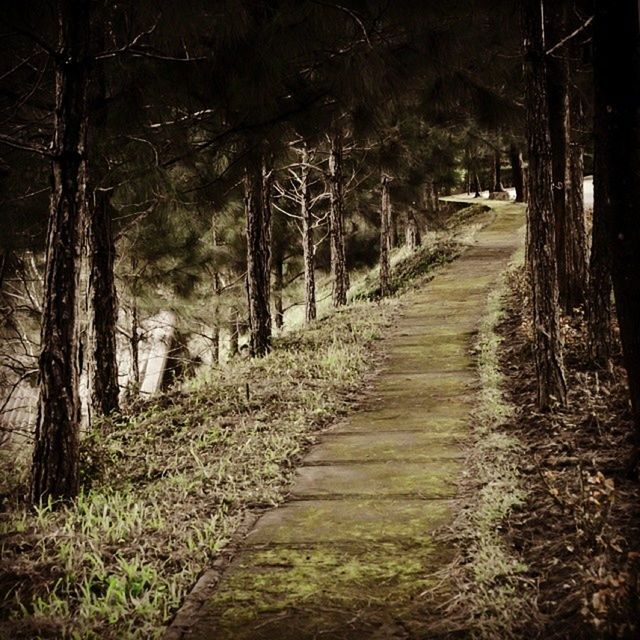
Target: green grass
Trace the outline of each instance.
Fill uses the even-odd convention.
[[[460,536],[466,557],[465,568],[460,587],[459,606],[466,621],[472,620],[469,637],[492,639],[497,638],[511,638],[516,625],[521,627],[530,612],[522,578],[528,569],[508,543],[501,527],[511,510],[523,504],[526,497],[526,491],[517,467],[517,461],[521,459],[522,447],[518,440],[505,430],[505,424],[512,414],[512,408],[503,395],[499,357],[500,339],[497,329],[503,313],[503,299],[507,289],[505,277],[502,282],[489,296],[486,312],[480,323],[476,345],[477,365],[481,383],[477,410],[475,414],[475,440],[470,459],[470,476],[477,483],[473,501],[460,523]],[[522,254],[515,258],[514,263],[522,262]]]
[[[262,359],[237,361],[232,367],[215,369],[189,382],[186,388],[160,397],[137,415],[102,426],[83,441],[86,478],[92,483],[73,504],[56,508],[47,503],[33,513],[18,511],[2,519],[3,558],[22,579],[7,596],[2,608],[14,618],[4,625],[15,637],[64,636],[72,638],[101,638],[112,632],[119,638],[155,638],[203,570],[227,543],[249,507],[277,505],[300,453],[314,440],[314,432],[348,409],[351,397],[361,385],[364,373],[372,367],[371,344],[383,335],[395,304],[374,305],[359,303],[277,341],[272,353]]]
[[[141,404],[134,413],[99,425],[82,441],[83,491],[72,504],[45,504],[33,511],[5,502],[0,517],[0,548],[4,570],[0,585],[0,638],[147,639],[158,638],[204,568],[218,556],[251,508],[274,506],[282,500],[295,467],[303,452],[314,442],[317,431],[348,411],[362,386],[364,375],[375,367],[374,343],[384,335],[398,302],[394,299],[375,303],[359,301],[308,326],[275,339],[273,351],[263,359],[233,361],[229,366],[211,369],[173,391]],[[431,271],[444,261],[441,244],[408,256],[396,255],[394,271],[400,289],[431,275]],[[25,487],[28,465],[13,466],[9,486]]]

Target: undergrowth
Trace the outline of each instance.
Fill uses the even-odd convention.
[[[413,252],[399,253],[391,271],[387,295],[397,295],[412,287],[424,284],[424,276],[431,276],[436,268],[452,261],[460,255],[461,248],[467,241],[487,221],[479,215],[491,210],[486,205],[475,204],[453,212],[448,218],[446,224],[435,234],[437,239],[433,242],[426,242]],[[381,291],[379,281],[379,269],[374,269],[360,282],[351,296],[355,300],[376,300],[381,298]]]
[[[200,573],[227,543],[248,508],[275,505],[280,501],[297,458],[314,439],[314,432],[347,409],[372,362],[371,345],[383,334],[394,304],[372,306],[361,302],[303,330],[277,340],[273,352],[263,359],[237,361],[232,367],[214,369],[188,383],[187,387],[150,401],[137,415],[102,425],[83,442],[84,474],[91,483],[73,504],[56,508],[49,502],[32,513],[20,509],[4,515],[1,522],[3,573],[3,627],[6,638],[156,638]]]
[[[12,466],[12,475],[5,484],[0,525],[2,572],[0,576],[0,636],[11,640],[47,638],[148,640],[159,637],[198,577],[228,543],[250,509],[268,508],[282,501],[295,466],[320,429],[352,406],[362,388],[364,375],[375,367],[375,341],[382,336],[398,303],[394,300],[375,303],[360,301],[302,329],[275,339],[273,351],[264,358],[251,360],[236,359],[228,366],[211,369],[172,391],[140,403],[125,416],[101,423],[82,441],[82,494],[71,504],[43,504],[32,512],[23,507],[28,465]],[[460,238],[471,235],[480,224],[475,219],[481,209],[474,207],[472,213],[460,213],[461,236],[455,241],[455,230],[411,256],[397,256],[393,272],[397,291],[424,280],[436,266],[454,257]],[[7,486],[13,487],[13,498],[7,500]]]
[[[456,567],[450,568],[455,590],[446,604],[444,631],[446,636],[459,637],[460,630],[464,630],[464,637],[491,639],[516,637],[515,630],[532,615],[527,592],[526,566],[504,535],[505,521],[513,509],[523,504],[527,494],[518,466],[522,453],[522,444],[506,428],[514,409],[505,396],[499,355],[501,342],[497,329],[503,317],[503,303],[507,288],[508,272],[489,295],[485,313],[480,322],[474,350],[480,383],[476,410],[474,414],[474,439],[467,462],[467,492],[471,497],[454,526],[454,540],[461,552]],[[513,262],[521,260],[523,256],[517,255]]]

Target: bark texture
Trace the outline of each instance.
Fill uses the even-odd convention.
[[[46,262],[39,370],[40,390],[33,457],[30,497],[33,503],[49,498],[71,498],[78,492],[78,460],[80,408],[78,391],[79,371],[78,332],[78,295],[82,226],[87,210],[87,95],[89,71],[87,61],[89,30],[89,0],[62,0],[59,4],[59,47],[55,62],[55,113],[52,152],[52,180]]]
[[[305,301],[305,319],[307,323],[311,322],[316,319],[317,312],[316,307],[315,262],[314,225],[310,204],[309,169],[309,158],[307,148],[305,144],[301,153],[301,181],[300,185],[301,201],[302,239],[304,269]]]
[[[115,246],[111,229],[111,212],[109,196],[105,191],[94,191],[88,226],[87,240],[90,259],[89,289],[89,336],[85,358],[89,379],[91,398],[91,409],[94,414],[107,415],[117,411],[119,407],[119,394],[116,331],[118,307],[114,274]]]
[[[567,173],[567,189],[565,206],[567,219],[566,232],[566,261],[567,287],[565,303],[565,312],[571,313],[586,302],[588,276],[587,261],[587,249],[584,204],[584,168],[583,149],[578,130],[582,123],[582,111],[579,97],[574,90],[570,95],[570,140]]]
[[[564,404],[566,397],[566,385],[563,367],[561,335],[559,327],[554,214],[551,188],[552,184],[551,151],[546,85],[543,15],[541,0],[522,0],[522,19],[526,116],[529,165],[529,205],[527,209],[528,262],[532,291],[534,350],[538,388],[538,404],[541,409],[547,409],[555,399]]]
[[[610,247],[612,279],[625,366],[627,371],[631,403],[635,423],[636,447],[633,466],[637,465],[640,439],[640,297],[637,292],[640,279],[640,227],[637,213],[640,200],[640,39],[639,8],[636,0],[622,0],[615,2],[596,0],[594,24],[594,71],[596,120],[595,149],[598,159],[598,168],[605,166],[606,205],[599,213],[605,217]]]
[[[567,185],[568,181],[569,145],[569,64],[562,48],[547,57],[547,94],[549,114],[549,127],[551,139],[553,194],[553,207],[554,211],[559,300],[562,309],[566,312],[569,308],[569,258],[567,254],[568,238]],[[566,10],[564,2],[556,5],[546,5],[551,10],[545,17],[545,25],[551,42],[556,42],[566,35]]]
[[[247,252],[247,289],[252,356],[262,357],[270,350],[271,338],[270,290],[271,238],[270,179],[263,163],[256,163],[245,172],[245,201]]]
[[[338,307],[346,304],[349,285],[348,273],[346,263],[346,258],[344,224],[344,215],[343,172],[342,164],[343,158],[343,149],[342,132],[334,131],[330,137],[331,146],[329,160],[330,213],[329,225],[330,231],[331,273],[333,279],[332,298],[333,306]]]
[[[389,188],[390,179],[388,175],[382,174],[380,182],[381,186],[380,238],[380,288],[381,296],[385,296],[389,294],[390,286],[390,261],[391,239],[391,206]]]

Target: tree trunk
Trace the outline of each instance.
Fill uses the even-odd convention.
[[[515,201],[522,204],[525,200],[524,193],[524,179],[522,163],[522,154],[518,146],[514,142],[510,146],[510,160],[512,168],[512,180],[516,195]]]
[[[255,163],[245,173],[245,200],[247,251],[247,288],[252,355],[258,357],[264,356],[270,349],[271,337],[270,291],[271,234],[270,225],[271,220],[270,201],[270,181],[263,163]]]
[[[220,310],[221,288],[222,290],[220,275],[218,271],[214,271],[212,280],[214,301],[212,336],[211,340],[212,344],[211,355],[212,353],[212,364],[216,365],[220,363]]]
[[[594,157],[595,170],[594,179],[594,203],[589,266],[587,318],[588,326],[590,359],[597,366],[608,370],[610,362],[612,341],[611,312],[611,294],[612,290],[611,273],[611,261],[606,216],[606,210],[608,206],[606,170],[606,164],[600,161],[597,154]],[[595,123],[594,131],[602,131],[603,123]],[[602,115],[602,109],[596,111],[596,118]]]
[[[316,319],[315,262],[314,223],[310,206],[309,177],[309,160],[307,148],[305,143],[301,156],[301,182],[300,186],[301,196],[302,241],[304,268],[305,298],[305,319],[307,323],[311,322]]]
[[[566,186],[568,181],[569,147],[569,120],[568,61],[562,49],[547,57],[547,93],[552,156],[553,204],[554,209],[559,300],[561,307],[566,313],[569,309],[569,282],[567,249],[568,219]],[[545,24],[552,42],[557,42],[566,35],[566,9],[563,2],[545,17]]]
[[[566,246],[566,257],[567,287],[565,311],[570,314],[577,308],[586,303],[587,275],[587,256],[585,218],[584,209],[584,175],[583,150],[578,130],[582,119],[582,111],[579,97],[574,90],[570,95],[570,141],[568,161],[567,197],[565,202],[567,221],[565,232]]]
[[[119,410],[119,391],[116,336],[117,330],[118,306],[114,270],[116,251],[111,224],[112,213],[111,192],[106,190],[101,178],[110,171],[98,153],[90,159],[93,179],[90,183],[89,214],[86,227],[88,276],[87,287],[87,342],[84,351],[84,358],[90,395],[89,415],[108,415]],[[93,137],[104,131],[107,123],[107,86],[104,65],[98,64],[94,67],[92,80],[88,87],[89,94],[88,99],[93,108],[89,114],[88,146],[95,150],[98,145],[93,145]],[[94,45],[100,51],[105,49],[105,33],[101,25],[91,35],[95,38]]]
[[[332,296],[333,307],[338,307],[346,304],[349,284],[346,260],[344,229],[344,210],[342,161],[343,157],[342,134],[339,130],[330,135],[331,146],[329,160],[330,212],[329,220],[331,263],[331,273],[333,281]]]
[[[481,197],[481,190],[482,192],[480,180],[477,171],[473,171],[473,187],[475,192],[473,197],[477,198]]]
[[[561,339],[558,314],[558,293],[555,254],[554,216],[552,192],[551,148],[547,99],[543,18],[541,0],[522,0],[522,13],[525,95],[529,168],[529,205],[527,209],[528,243],[528,259],[532,292],[534,351],[538,388],[538,404],[541,409],[547,409],[555,399],[564,404],[566,399],[566,385],[563,368]]]
[[[215,265],[212,277],[212,288],[214,302],[212,336],[212,364],[216,365],[220,363],[220,306],[222,291],[222,285],[220,273]],[[212,246],[214,254],[213,256],[214,264],[217,259],[216,253],[218,245],[217,224],[215,213],[212,217]]]
[[[418,225],[413,209],[409,208],[407,214],[407,221],[405,237],[407,246],[411,251],[415,251],[421,243],[420,231]]]
[[[131,331],[130,338],[131,370],[131,377],[133,381],[136,395],[138,393],[141,384],[139,362],[140,327],[139,322],[137,302],[134,300],[131,307]]]
[[[78,389],[79,376],[78,329],[78,286],[83,223],[87,214],[87,98],[88,78],[89,0],[62,0],[59,4],[59,51],[55,60],[55,113],[52,152],[52,185],[48,234],[39,369],[40,390],[33,457],[30,497],[33,504],[48,498],[69,498],[77,495],[78,487],[80,403]]]
[[[230,333],[229,345],[228,358],[231,358],[237,355],[239,350],[239,318],[237,306],[233,306],[230,311],[229,324],[229,335]]]
[[[380,226],[380,288],[381,296],[387,296],[390,291],[390,259],[391,239],[390,235],[391,221],[391,207],[389,189],[390,177],[382,173],[380,184],[381,184],[381,203]]]
[[[494,160],[493,170],[494,182],[492,192],[504,192],[505,190],[502,182],[501,175],[501,153],[500,149],[497,145],[494,150],[494,155],[493,162]]]
[[[115,245],[111,229],[111,211],[109,194],[103,191],[97,190],[93,192],[93,198],[88,227],[88,249],[90,258],[88,315],[89,315],[87,350],[85,356],[91,395],[91,411],[99,415],[109,415],[119,409],[119,393],[116,332],[118,307],[114,275]]]
[[[637,466],[640,443],[640,298],[637,287],[640,280],[640,228],[637,211],[640,200],[640,65],[638,46],[640,39],[639,10],[637,0],[622,0],[615,2],[596,0],[594,27],[594,44],[595,122],[595,152],[599,160],[597,168],[606,167],[604,178],[608,205],[599,212],[606,221],[611,252],[611,272],[625,366],[627,371],[631,403],[635,426],[635,450],[633,466]]]
[[[274,323],[277,329],[282,329],[284,323],[283,320],[283,300],[284,272],[283,257],[278,251],[275,257],[274,255],[273,265],[274,279]]]

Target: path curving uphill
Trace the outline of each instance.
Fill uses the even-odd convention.
[[[487,296],[523,240],[524,206],[516,203],[483,201],[493,209],[494,219],[476,235],[474,244],[423,288],[407,296],[404,311],[384,345],[388,358],[366,406],[323,434],[301,464],[287,503],[260,516],[215,587],[211,575],[200,583],[166,635],[166,640],[308,640],[316,637],[337,640],[364,640],[420,637],[425,620],[419,595],[433,585],[435,573],[451,559],[453,551],[439,538],[438,531],[454,520],[456,487],[463,470],[463,440],[468,436],[478,379],[470,352],[474,331],[485,310]]]

